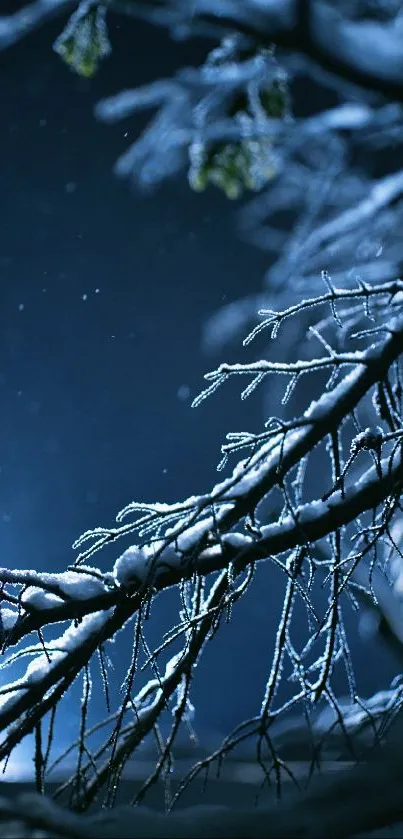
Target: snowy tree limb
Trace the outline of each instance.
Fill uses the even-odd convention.
[[[13,14],[8,16],[0,16],[0,50],[11,46],[49,20],[56,16],[72,9],[76,3],[76,0],[34,0],[34,2],[27,4]]]

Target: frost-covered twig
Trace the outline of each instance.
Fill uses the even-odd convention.
[[[73,624],[58,638],[38,645],[24,675],[7,686],[0,703],[0,726],[9,730],[0,746],[0,757],[4,757],[53,710],[79,671],[88,679],[90,662],[96,649],[108,642],[128,620],[136,616],[135,649],[127,678],[126,697],[103,745],[94,754],[87,745],[86,700],[83,709],[79,767],[72,777],[74,806],[83,810],[108,781],[114,790],[125,762],[170,705],[176,692],[187,686],[176,706],[180,717],[184,716],[193,669],[206,640],[215,633],[221,617],[253,584],[248,571],[259,561],[271,559],[283,570],[291,598],[275,653],[290,660],[299,687],[289,707],[301,701],[309,707],[324,696],[337,708],[330,684],[335,661],[342,657],[350,673],[348,648],[341,615],[341,597],[356,584],[358,562],[371,555],[377,541],[388,535],[399,507],[403,484],[401,411],[398,394],[400,357],[403,345],[403,322],[399,306],[400,282],[373,289],[362,287],[355,292],[332,289],[310,303],[312,307],[329,306],[338,329],[343,327],[336,303],[356,312],[359,301],[371,326],[360,336],[369,346],[346,356],[330,353],[329,361],[339,373],[340,381],[332,385],[295,420],[286,422],[274,418],[264,434],[237,436],[233,449],[242,444],[251,454],[236,466],[232,475],[214,486],[209,492],[174,505],[132,503],[118,515],[118,521],[134,515],[134,521],[113,529],[97,528],[76,541],[79,548],[94,537],[96,542],[79,556],[77,566],[62,574],[0,571],[1,584],[21,587],[14,614],[3,627],[4,646],[16,645],[28,632],[41,631],[49,624],[73,618]],[[143,617],[153,593],[178,584],[184,588],[181,623],[156,655],[148,656],[149,665],[156,666],[158,656],[176,638],[183,637],[184,649],[167,664],[164,675],[158,672],[134,698],[131,687],[137,665]],[[275,708],[274,701],[282,667],[273,665],[261,713],[245,736],[258,736],[259,762],[269,778],[273,769],[280,780],[282,761],[264,754],[263,744],[271,744],[270,727],[286,707]],[[325,440],[329,456],[328,482],[312,500],[303,500],[303,475],[299,466]],[[112,573],[82,564],[98,549],[137,530],[144,543],[130,547],[116,560]],[[298,651],[290,641],[289,629],[294,599],[302,598],[312,631],[304,647]],[[327,613],[321,618],[311,606],[310,587],[317,571],[327,570],[330,587]],[[357,430],[357,409],[370,392],[375,394],[378,425],[375,432]],[[280,491],[284,507],[269,524],[259,520],[259,504]],[[316,680],[303,663],[308,652],[325,642],[325,653],[318,658]],[[349,417],[353,419],[349,458],[338,431]],[[382,304],[368,309],[369,298],[380,303],[386,296],[395,300],[395,317],[388,320]],[[289,323],[300,314],[302,303],[280,314],[270,313],[274,321]],[[356,458],[365,454],[370,462],[358,480],[349,478]],[[170,757],[177,721],[156,771],[158,777]],[[328,558],[316,557],[315,545],[330,537],[332,548]],[[219,368],[219,382],[230,372],[249,373],[250,365]],[[358,523],[361,549],[352,551],[347,546]],[[204,594],[204,582],[217,570],[221,575]],[[318,370],[315,358],[304,366],[305,376]],[[135,713],[133,722],[123,722],[128,706]],[[378,330],[373,340],[373,312],[377,313]],[[354,368],[347,375],[341,370],[346,360]],[[280,368],[293,377],[295,364]],[[371,513],[372,529],[361,518]],[[371,574],[367,586],[372,592]]]

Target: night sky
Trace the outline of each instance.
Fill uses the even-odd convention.
[[[116,512],[132,500],[173,501],[207,490],[218,478],[215,471],[226,430],[259,430],[263,409],[258,395],[241,404],[238,387],[220,392],[194,411],[190,401],[203,387],[203,374],[225,358],[205,357],[201,349],[202,322],[224,303],[260,290],[268,257],[235,237],[234,206],[212,188],[202,195],[192,194],[183,176],[145,198],[112,174],[113,163],[145,126],[149,114],[110,127],[96,121],[92,110],[99,99],[174,72],[179,66],[202,63],[208,45],[199,42],[172,43],[167,32],[114,16],[110,31],[114,52],[91,82],[73,75],[51,48],[64,23],[61,17],[0,56],[1,147],[0,290],[0,382],[1,404],[0,465],[0,565],[60,572],[75,559],[70,544],[85,530],[100,525],[113,525]],[[234,627],[226,627],[206,653],[205,682],[198,673],[195,687],[200,699],[195,722],[224,733],[243,716],[257,711],[270,656],[273,633],[281,608],[279,579],[271,575],[266,599],[253,597],[238,606]],[[363,692],[383,686],[395,671],[389,660],[380,660],[377,685],[365,671]],[[154,623],[150,635],[160,638],[160,627]],[[100,555],[98,561],[105,570],[109,563]],[[209,702],[218,673],[220,682]]]

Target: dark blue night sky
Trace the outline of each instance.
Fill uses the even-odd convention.
[[[259,283],[266,259],[251,248],[234,240],[230,205],[214,193],[199,197],[190,192],[186,182],[174,182],[151,197],[139,196],[112,175],[112,162],[141,128],[141,121],[116,129],[96,123],[91,110],[101,94],[119,90],[124,83],[144,82],[184,61],[199,61],[203,49],[173,45],[165,34],[138,24],[124,38],[118,30],[116,54],[92,83],[78,79],[64,67],[50,48],[60,20],[1,57],[3,68],[3,187],[7,210],[1,226],[2,318],[1,384],[3,401],[2,506],[2,541],[12,564],[21,562],[28,538],[31,548],[30,563],[64,567],[71,539],[84,528],[109,518],[131,498],[173,498],[207,486],[219,455],[219,444],[235,413],[242,416],[239,401],[214,400],[201,411],[190,411],[190,400],[203,385],[202,374],[212,365],[199,351],[202,321],[226,300]],[[156,60],[144,66],[144,38],[148,39]],[[259,421],[258,404],[245,410]],[[52,557],[48,552],[51,527]]]
[[[259,430],[263,409],[258,395],[241,404],[238,388],[224,390],[196,410],[190,408],[191,399],[203,388],[203,374],[220,360],[203,356],[201,349],[202,322],[221,305],[260,288],[268,257],[236,238],[233,205],[213,190],[197,196],[181,178],[145,198],[112,175],[113,163],[138,134],[148,115],[110,127],[96,122],[92,109],[99,99],[172,72],[183,64],[200,64],[207,49],[202,42],[173,43],[166,32],[116,18],[110,29],[115,52],[91,83],[75,77],[52,51],[52,43],[64,24],[60,18],[0,56],[2,214],[0,224],[0,381],[1,403],[0,465],[0,564],[7,567],[60,571],[75,559],[70,545],[83,531],[98,525],[112,525],[117,511],[132,500],[171,501],[206,490],[215,482],[220,443],[228,430]],[[257,602],[256,593],[240,604],[234,621],[206,652],[206,661],[195,682],[200,698],[195,723],[224,732],[246,715],[256,712],[270,658],[273,633],[281,607],[279,579],[266,569],[267,594]],[[379,684],[357,663],[363,693],[385,685],[395,671],[383,652],[378,669]],[[216,674],[220,674],[214,702],[209,701]],[[154,624],[150,633],[159,638],[159,627]],[[239,678],[239,659],[243,659],[243,675]]]

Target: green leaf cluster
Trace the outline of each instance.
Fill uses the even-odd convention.
[[[228,143],[217,143],[210,145],[198,142],[191,145],[189,151],[191,165],[188,172],[188,181],[193,190],[199,192],[204,191],[210,183],[222,190],[229,199],[239,199],[245,190],[258,191],[268,183],[277,174],[276,157],[272,140],[263,135]],[[260,102],[262,110],[268,117],[277,119],[285,116],[288,111],[288,93],[285,83],[277,80],[270,87],[260,91]],[[247,123],[251,127],[256,120],[251,111],[246,95],[239,95],[231,107],[230,114],[236,121]]]
[[[111,47],[108,35],[105,18],[105,8],[100,5],[87,5],[84,10],[80,7],[70,19],[64,30],[54,43],[53,48],[68,66],[79,75],[86,78],[92,78],[97,71],[100,63],[111,51]]]
[[[207,152],[203,162],[190,167],[188,177],[191,188],[196,192],[204,191],[210,182],[224,192],[227,198],[234,200],[242,196],[244,190],[257,191],[270,181],[276,172],[275,160],[270,143],[266,138],[252,141],[243,141],[238,144],[225,144],[219,147],[214,151]]]

